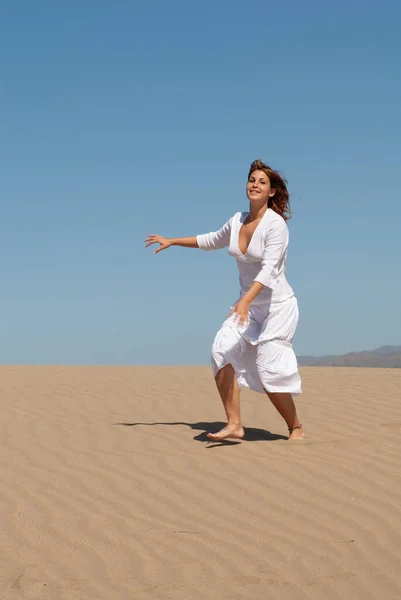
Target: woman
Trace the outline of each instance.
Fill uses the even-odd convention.
[[[287,424],[290,439],[303,439],[303,428],[298,418],[292,395],[301,393],[301,382],[292,343],[298,320],[298,305],[292,289],[286,279],[285,273],[289,233],[286,222],[290,215],[289,198],[285,179],[259,159],[252,163],[249,171],[246,192],[250,205],[249,212],[238,212],[218,231],[186,238],[165,238],[159,235],[149,235],[145,242],[147,247],[156,243],[160,244],[155,254],[173,245],[206,250],[217,250],[228,246],[230,255],[236,259],[239,271],[240,287],[240,296],[216,336],[212,348],[212,363],[216,384],[222,400],[227,417],[227,425],[217,433],[209,433],[207,438],[217,441],[232,438],[240,439],[245,436],[240,416],[240,388],[247,387],[267,395]]]

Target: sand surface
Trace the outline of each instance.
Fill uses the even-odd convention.
[[[248,439],[240,443],[208,444],[204,431],[217,430],[224,419],[209,367],[37,367],[0,366],[0,528],[0,600],[90,600],[185,600],[300,599],[401,600],[401,369],[302,368],[304,394],[296,401],[308,435],[304,442],[288,442],[286,428],[266,397],[248,391],[243,393],[242,411]]]

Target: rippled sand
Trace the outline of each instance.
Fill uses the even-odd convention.
[[[0,550],[0,600],[46,599],[51,600],[203,600],[218,599],[297,600],[399,600],[401,596],[401,467],[401,369],[302,368],[304,394],[296,401],[308,434],[304,442],[287,442],[285,426],[266,397],[244,391],[242,409],[247,438],[244,442],[208,443],[205,432],[219,429],[224,417],[209,367],[19,367],[4,366],[0,368],[0,499],[1,521]]]

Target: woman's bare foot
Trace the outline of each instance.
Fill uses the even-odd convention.
[[[302,425],[299,427],[295,428],[291,430],[289,430],[289,440],[303,440],[304,438],[304,430]]]
[[[244,430],[241,424],[232,424],[234,425],[227,424],[225,427],[215,434],[209,433],[207,435],[208,438],[214,441],[220,441],[229,438],[242,439],[244,436]]]

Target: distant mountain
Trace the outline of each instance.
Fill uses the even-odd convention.
[[[309,356],[301,356],[297,357],[300,366],[337,366],[364,367],[401,368],[401,346],[383,346],[377,349],[369,351],[351,352],[343,355]]]

